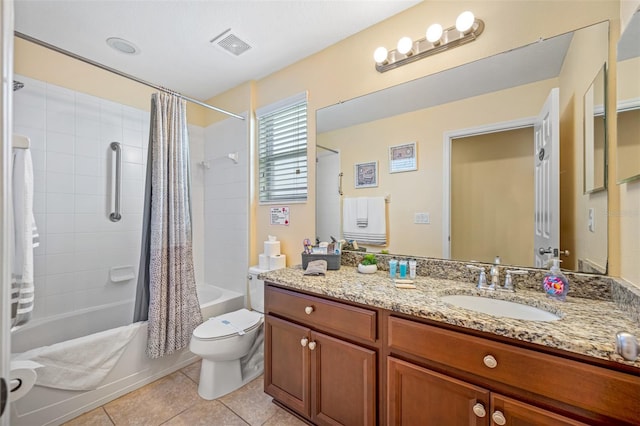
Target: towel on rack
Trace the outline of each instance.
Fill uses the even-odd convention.
[[[13,257],[11,288],[11,309],[12,327],[25,324],[31,317],[34,300],[34,279],[33,248],[38,246],[38,234],[33,213],[33,168],[31,154],[29,149],[15,149],[13,153],[12,173],[13,213],[14,222],[13,231]]]
[[[356,200],[356,225],[361,228],[364,228],[368,226],[368,197],[357,197]]]
[[[375,245],[386,245],[387,241],[386,228],[386,207],[384,197],[369,197],[367,200],[367,225],[363,227],[358,224],[358,198],[345,198],[343,205],[343,237],[347,240],[355,240],[362,244]]]

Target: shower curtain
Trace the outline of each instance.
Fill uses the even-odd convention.
[[[152,98],[143,231],[143,235],[134,321],[148,320],[147,357],[156,358],[172,353],[188,346],[193,330],[203,321],[197,297],[193,262],[190,199],[190,164],[185,101],[172,94],[156,93]]]

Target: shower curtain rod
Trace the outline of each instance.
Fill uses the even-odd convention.
[[[336,150],[332,149],[316,144],[316,147],[319,148],[332,152],[332,153],[339,154],[340,152]]]
[[[143,80],[131,75],[107,66],[81,56],[25,34],[15,31],[15,36],[73,58],[86,63],[128,79],[163,92],[173,94],[187,101],[218,112],[231,116],[238,119],[244,120],[244,117],[217,107],[213,106],[163,87]]]

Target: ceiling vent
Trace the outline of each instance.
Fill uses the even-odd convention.
[[[251,46],[233,34],[229,34],[216,43],[223,48],[236,56],[238,56],[250,49],[251,49]]]

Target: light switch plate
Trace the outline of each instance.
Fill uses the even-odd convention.
[[[430,217],[429,213],[425,212],[414,213],[414,223],[417,224],[429,224],[430,222]]]

